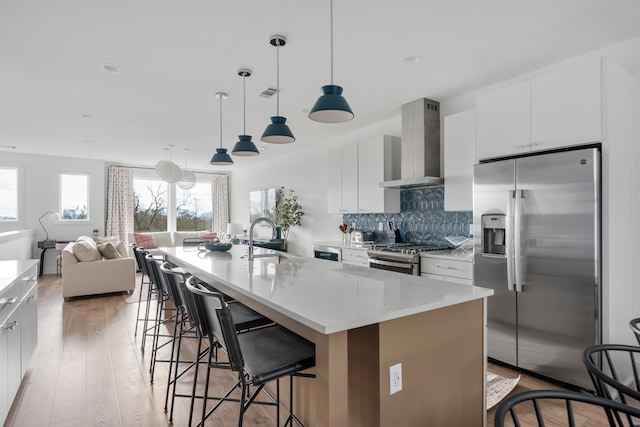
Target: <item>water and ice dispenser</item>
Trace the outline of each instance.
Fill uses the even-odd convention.
[[[482,254],[491,255],[500,255],[504,256],[506,253],[506,214],[486,214],[481,216],[482,240]]]

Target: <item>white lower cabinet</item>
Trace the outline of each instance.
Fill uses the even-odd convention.
[[[37,344],[37,261],[0,261],[0,269],[7,267],[5,271],[23,270],[23,274],[18,274],[16,278],[8,283],[0,283],[0,346],[0,421],[4,422],[21,383]]]
[[[422,255],[420,260],[421,264],[421,276],[463,284],[469,285],[473,285],[473,265],[471,259],[467,259],[461,260],[445,258],[435,255]]]
[[[342,262],[346,264],[350,264],[364,266],[369,267],[367,250],[365,249],[346,248],[342,248]]]

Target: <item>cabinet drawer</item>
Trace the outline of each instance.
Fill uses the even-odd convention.
[[[35,266],[24,273],[19,279],[20,283],[20,293],[21,297],[25,297],[37,282],[37,272]]]
[[[472,280],[473,276],[473,265],[471,262],[422,257],[421,260],[421,273],[425,273],[441,275]]]
[[[20,303],[21,291],[20,287],[16,281],[15,281],[0,292],[0,323],[2,323],[18,305]]]
[[[360,265],[364,266],[368,266],[368,255],[366,250],[359,250],[355,249],[343,248],[342,251],[342,262],[345,263]]]

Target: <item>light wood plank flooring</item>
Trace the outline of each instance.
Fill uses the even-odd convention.
[[[39,343],[31,365],[5,424],[12,427],[75,426],[187,426],[189,398],[176,398],[173,425],[168,419],[168,414],[163,410],[168,369],[168,363],[158,363],[153,384],[150,383],[149,366],[151,343],[148,339],[145,351],[141,351],[141,332],[134,336],[137,303],[127,303],[121,294],[75,299],[63,303],[60,278],[54,275],[45,275],[39,279]],[[254,406],[245,414],[246,427],[275,426],[275,409],[262,406]],[[237,422],[237,403],[225,403],[207,422],[207,426],[234,426]],[[545,388],[560,388],[533,377],[524,374],[514,392]],[[210,387],[211,393],[219,393],[236,378],[232,373],[217,370],[211,374],[217,378]],[[582,412],[584,426],[603,425],[604,419],[592,411]],[[498,374],[512,378],[519,374],[501,366],[489,364],[489,369]],[[188,375],[179,383],[178,392],[189,394],[193,376]],[[194,340],[188,340],[185,359],[191,360],[195,347]],[[487,413],[487,425],[492,427],[495,407]],[[168,348],[164,348],[159,358],[168,359]],[[199,401],[196,406],[196,414],[200,414],[201,406]],[[204,374],[198,382],[204,384]]]

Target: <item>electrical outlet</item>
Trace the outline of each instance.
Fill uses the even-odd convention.
[[[390,378],[390,396],[402,390],[402,363],[397,363],[399,364],[394,365],[389,368]]]

